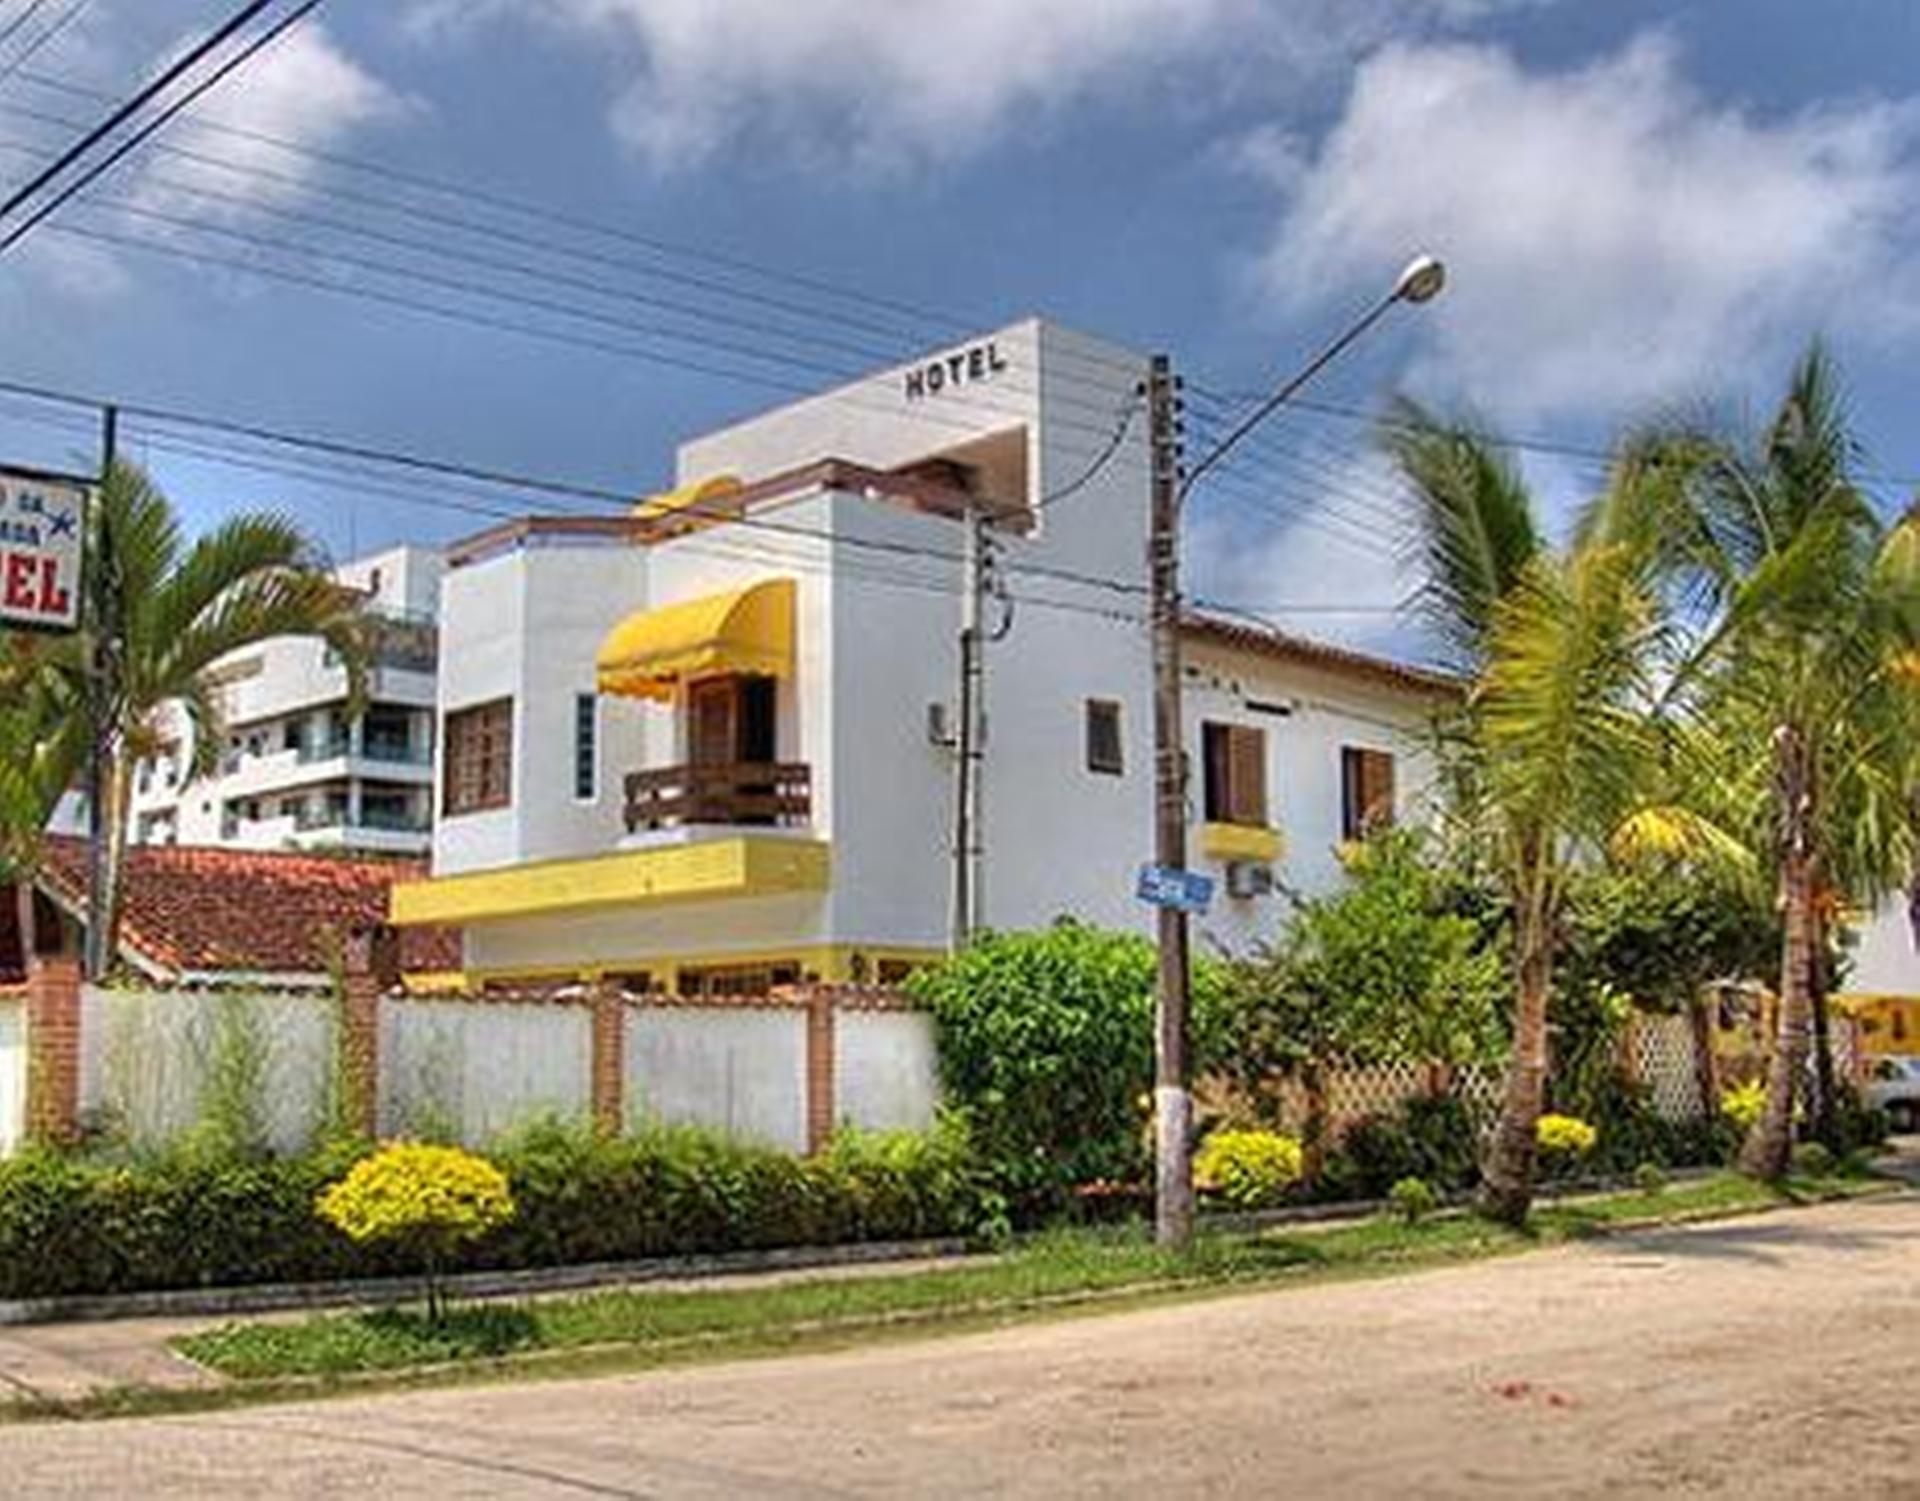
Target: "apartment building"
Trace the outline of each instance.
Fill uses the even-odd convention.
[[[395,921],[460,925],[469,984],[612,976],[634,989],[741,994],[802,978],[887,982],[943,951],[948,939],[954,838],[956,689],[965,516],[985,512],[993,538],[981,783],[979,921],[988,928],[1035,927],[1060,917],[1146,928],[1135,880],[1152,847],[1151,705],[1144,558],[1149,466],[1143,421],[1112,446],[1147,364],[1141,356],[1048,323],[1028,320],[684,444],[675,486],[621,518],[537,517],[495,528],[451,549],[442,586],[437,806],[430,879],[394,888]],[[1371,821],[1414,814],[1429,775],[1419,733],[1450,679],[1256,626],[1194,615],[1185,630],[1193,863],[1220,881],[1198,939],[1239,949],[1276,930],[1287,890],[1321,890],[1338,877],[1336,847]]]
[[[130,837],[138,844],[216,845],[247,849],[321,849],[420,857],[430,850],[438,636],[435,620],[443,559],[433,551],[408,545],[356,560],[336,570],[341,582],[364,593],[379,624],[364,713],[349,717],[346,667],[322,641],[282,637],[230,656],[212,674],[222,713],[222,739],[214,772],[190,779],[193,727],[178,706],[168,713],[161,752],[136,767]]]

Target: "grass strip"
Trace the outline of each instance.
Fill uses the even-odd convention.
[[[721,1290],[640,1288],[456,1307],[437,1325],[409,1308],[314,1316],[299,1321],[231,1323],[175,1341],[185,1356],[236,1383],[338,1378],[542,1360],[569,1352],[661,1352],[680,1347],[786,1344],[876,1328],[973,1321],[1145,1295],[1251,1285],[1306,1276],[1346,1276],[1506,1253],[1635,1226],[1678,1222],[1882,1189],[1876,1180],[1825,1178],[1774,1188],[1729,1174],[1655,1191],[1601,1195],[1541,1207],[1524,1232],[1454,1213],[1410,1225],[1388,1218],[1252,1234],[1205,1235],[1185,1254],[1162,1251],[1139,1230],[1045,1234],[1006,1256],[934,1271]]]

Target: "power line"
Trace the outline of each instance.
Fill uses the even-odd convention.
[[[263,50],[292,29],[321,4],[323,0],[302,0],[301,4],[253,39],[114,147],[103,159],[91,165],[0,241],[1,255],[60,207]],[[143,92],[76,150],[82,152],[164,89],[183,69],[178,63],[160,81]],[[252,0],[202,47],[194,49],[185,61],[189,66],[212,51],[226,37],[265,7],[271,0]],[[39,188],[31,185],[0,211],[0,219]],[[63,166],[58,161],[47,173],[56,175]]]
[[[4,47],[20,29],[28,23],[46,4],[48,0],[26,0],[25,6],[15,18],[0,29],[0,47]]]
[[[49,25],[28,41],[27,45],[12,59],[0,67],[0,84],[3,84],[17,73],[40,51],[58,38],[91,5],[91,0],[73,0],[66,10],[52,20]]]
[[[0,221],[9,216],[106,138],[267,8],[273,0],[250,0],[220,26],[173,62],[156,79],[138,91],[56,157],[53,162],[0,205]]]

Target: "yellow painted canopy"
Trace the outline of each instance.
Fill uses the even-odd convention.
[[[732,672],[782,676],[791,672],[795,589],[793,579],[773,579],[744,588],[633,614],[616,626],[603,641],[596,658],[597,686],[602,693],[669,701],[677,683],[693,677]]]
[[[634,515],[641,521],[658,521],[686,512],[698,519],[720,519],[713,515],[711,508],[739,493],[743,488],[742,482],[736,475],[725,474],[707,477],[649,497],[635,506]]]

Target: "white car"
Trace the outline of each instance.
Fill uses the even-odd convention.
[[[1873,1060],[1865,1093],[1866,1102],[1887,1112],[1895,1132],[1910,1132],[1920,1127],[1920,1057],[1890,1056]]]

